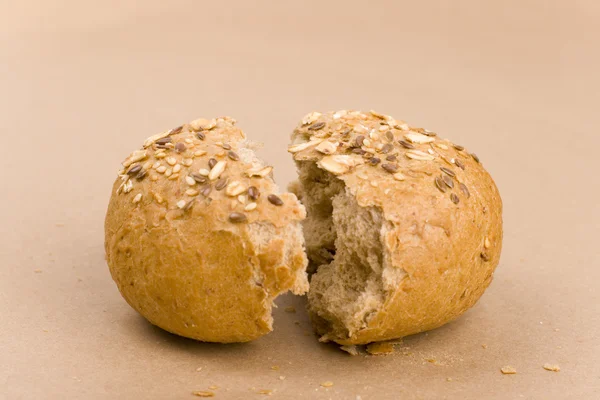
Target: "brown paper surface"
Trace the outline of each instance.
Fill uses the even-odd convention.
[[[271,398],[288,399],[594,399],[600,397],[599,245],[600,209],[598,109],[600,102],[599,69],[600,7],[596,1],[425,1],[252,1],[44,2],[6,2],[0,8],[0,124],[2,131],[0,233],[0,399],[193,399],[192,391],[209,390],[222,399],[264,399],[259,390],[273,390]],[[285,296],[277,300],[274,332],[250,344],[220,345],[201,343],[176,337],[150,325],[125,303],[111,280],[103,255],[103,220],[113,180],[121,160],[151,135],[198,117],[232,115],[251,138],[266,143],[261,155],[276,168],[275,175],[282,187],[295,177],[294,166],[285,150],[290,131],[306,112],[341,108],[374,109],[436,131],[477,153],[496,181],[504,200],[505,245],[494,282],[478,304],[458,320],[435,331],[407,338],[392,356],[351,357],[330,345],[318,343],[309,326],[302,297]],[[545,363],[560,365],[560,373],[542,369]],[[514,366],[516,375],[502,375],[501,367]],[[292,304],[297,313],[283,311]]]

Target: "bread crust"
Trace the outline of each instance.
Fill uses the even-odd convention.
[[[305,270],[307,264],[299,223],[305,216],[304,208],[292,193],[280,193],[272,178],[272,169],[256,159],[244,134],[228,116],[211,120],[200,119],[149,138],[142,147],[126,159],[114,185],[105,221],[105,242],[106,258],[112,276],[125,300],[137,311],[152,323],[175,334],[203,341],[218,342],[243,342],[255,339],[272,330],[271,308],[273,299],[280,293],[291,290],[298,294],[304,293],[308,287]],[[283,201],[280,206],[269,201],[268,195],[275,195]],[[219,176],[205,174],[220,169],[225,161],[225,167]],[[227,179],[226,186],[218,179]]]
[[[406,273],[400,282],[384,284],[384,304],[371,316],[363,328],[353,332],[333,328],[320,313],[316,297],[323,295],[312,290],[320,278],[318,271],[312,278],[309,296],[309,310],[316,329],[324,341],[331,340],[344,345],[361,344],[398,338],[436,328],[456,318],[476,303],[490,283],[500,258],[502,243],[502,202],[496,185],[475,155],[427,130],[411,127],[406,123],[376,112],[343,111],[308,114],[293,132],[290,150],[296,162],[312,162],[344,182],[347,192],[354,196],[360,207],[374,207],[380,210],[387,227],[381,234],[386,268],[401,269]],[[370,161],[374,156],[379,162]]]

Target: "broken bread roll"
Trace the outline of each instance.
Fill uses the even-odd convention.
[[[106,257],[111,274],[125,300],[151,323],[178,335],[209,342],[246,342],[257,338],[273,330],[271,312],[274,298],[289,290],[296,294],[304,294],[309,287],[305,269],[307,264],[300,222],[305,216],[305,210],[293,193],[281,193],[272,178],[272,167],[264,165],[254,154],[252,145],[230,117],[209,120],[200,119],[148,138],[141,149],[137,150],[124,161],[113,188],[105,222],[105,243]]]
[[[294,189],[307,209],[307,218],[303,223],[311,280],[308,301],[311,318],[322,341],[334,341],[343,345],[361,344],[398,338],[436,328],[454,319],[475,304],[491,281],[500,256],[502,241],[502,203],[498,190],[476,155],[428,130],[411,127],[406,123],[376,112],[339,111],[323,114],[314,112],[306,116],[294,131],[290,150],[299,170],[299,182]]]

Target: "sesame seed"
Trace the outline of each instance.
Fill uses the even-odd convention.
[[[203,156],[207,154],[207,152],[203,150],[198,150],[192,155],[195,157],[199,157]]]
[[[167,170],[165,172],[165,176],[170,177],[173,173],[172,168],[167,168]]]
[[[464,193],[467,198],[471,197],[470,196],[470,193],[468,189],[465,184],[461,183],[459,185],[460,190]]]
[[[152,169],[156,169],[154,170],[158,169],[161,166],[160,162],[156,161],[158,162],[156,162],[152,165]]]
[[[234,223],[242,223],[247,221],[247,218],[245,214],[237,212],[233,212],[229,214],[229,220]]]
[[[464,165],[460,160],[456,159],[454,161],[455,165],[456,165],[463,170],[465,169],[465,166]]]
[[[178,172],[181,170],[181,166],[180,164],[176,164],[173,168],[173,173],[177,173]]]
[[[450,188],[452,188],[454,187],[454,183],[451,177],[447,175],[443,175],[442,178],[443,182]]]
[[[155,142],[158,145],[165,145],[172,142],[172,138],[170,137],[165,137],[160,139]]]
[[[441,177],[442,176],[436,176],[435,181],[434,179],[435,185],[442,193],[445,193],[447,190],[447,188],[444,183]]]
[[[134,197],[133,202],[135,204],[136,204],[140,202],[142,198],[142,193],[139,193]]]
[[[177,161],[174,157],[170,157],[166,159],[166,162],[170,165],[172,166],[176,164],[177,162]]]
[[[393,148],[393,145],[388,143],[383,146],[380,151],[382,152],[380,153],[386,154],[390,152]]]
[[[148,170],[152,168],[152,163],[151,161],[147,161],[143,166],[142,168],[145,170]]]
[[[374,187],[378,187],[378,183],[375,181],[370,181],[370,185]]]
[[[460,200],[458,196],[454,193],[453,192],[450,196],[451,201],[455,204],[458,204]]]
[[[199,140],[205,140],[205,136],[206,137],[204,133],[202,132],[197,132],[196,135]]]
[[[464,147],[460,145],[456,144],[453,145],[453,146],[456,150],[461,151],[465,150],[464,149]]]
[[[308,127],[308,130],[311,130],[316,131],[321,129],[326,126],[325,122],[316,122]]]
[[[162,152],[158,152],[154,154],[155,158],[160,159],[164,158],[166,157],[166,153]]]
[[[196,181],[192,176],[186,176],[185,179],[187,184],[191,186],[197,185],[195,184],[197,183]]]
[[[223,189],[227,186],[228,180],[227,178],[219,178],[215,184],[215,190],[219,191]]]
[[[268,201],[272,204],[278,206],[280,206],[284,204],[283,200],[279,197],[273,194],[270,194],[268,197]]]
[[[227,185],[225,192],[227,196],[236,196],[240,194],[245,192],[247,189],[245,185],[239,181],[233,181]]]
[[[393,174],[394,179],[399,181],[403,181],[407,178],[400,172],[396,172],[398,173]]]
[[[188,158],[184,159],[182,163],[183,163],[183,165],[188,167],[192,165],[193,164],[193,160]]]
[[[376,165],[380,163],[381,161],[382,160],[376,157],[373,157],[369,159],[369,163],[373,165]]]
[[[448,150],[448,146],[444,145],[446,144],[438,143],[434,143],[435,146],[439,148],[444,150]]]
[[[218,161],[214,158],[210,158],[208,162],[208,165],[211,170],[215,165],[216,165]]]
[[[211,193],[212,189],[210,185],[207,185],[203,187],[200,192],[203,196],[208,197],[209,194]]]
[[[157,193],[153,193],[153,195],[158,203],[161,204],[162,204],[164,200],[161,195]]]
[[[170,180],[174,180],[178,179],[180,175],[177,172],[176,174],[173,174],[167,178]]]
[[[370,140],[365,138],[363,141],[363,145],[367,147],[370,147],[371,146],[371,142]]]
[[[233,151],[229,151],[227,154],[229,158],[235,161],[238,161],[240,158],[238,154]]]
[[[175,146],[175,150],[180,153],[184,152],[187,148],[184,142],[178,142]]]
[[[410,143],[407,142],[403,140],[400,140],[399,143],[400,144],[405,148],[408,149],[413,149],[416,147]]]
[[[189,144],[193,144],[193,140],[192,139],[188,137],[188,138],[185,139],[185,142]]]
[[[200,175],[207,176],[210,174],[210,171],[206,169],[201,169],[198,171]]]
[[[192,189],[187,189],[185,193],[186,195],[191,196],[196,196],[200,193],[196,190]]]
[[[348,128],[346,129],[340,133],[340,134],[344,136],[350,133],[353,130],[350,128]]]
[[[488,237],[485,237],[484,242],[484,248],[488,249],[489,248],[491,247],[491,242]]]
[[[395,161],[397,160],[397,156],[394,154],[390,155],[389,154],[386,158],[387,161]]]
[[[159,179],[157,175],[151,175],[151,178],[149,178],[153,181],[157,181]]]
[[[247,197],[246,195],[242,194],[241,194],[237,196],[237,199],[239,203],[244,204],[246,203]]]
[[[260,193],[257,187],[253,186],[250,186],[248,189],[248,195],[252,200],[256,200],[259,198],[260,194]]]
[[[186,201],[185,200],[181,200],[176,203],[178,204],[176,204],[178,208],[183,209],[185,207],[186,203]]]
[[[445,167],[440,167],[440,170],[446,174],[452,177],[455,177],[455,172]]]
[[[326,388],[331,387],[334,385],[333,382],[329,381],[327,381],[322,383],[319,385]]]
[[[480,163],[480,159],[479,158],[475,153],[471,153],[472,158],[478,163]]]
[[[382,168],[388,172],[390,173],[394,173],[398,171],[398,165],[394,164],[389,164],[385,163],[387,164],[382,164]]]
[[[257,208],[257,204],[256,202],[252,202],[248,204],[247,204],[244,209],[246,211],[251,211]]]
[[[166,172],[166,166],[159,166],[156,170],[157,172],[162,174]]]

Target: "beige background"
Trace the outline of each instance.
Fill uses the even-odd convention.
[[[112,0],[87,4],[79,1],[3,1],[0,5],[0,124],[2,131],[0,233],[0,399],[192,398],[191,392],[217,385],[216,398],[242,399],[263,398],[251,388],[275,390],[273,399],[402,399],[459,398],[595,399],[600,397],[599,247],[600,207],[599,173],[600,7],[597,1],[292,1],[153,1],[140,4]],[[505,205],[505,247],[495,281],[477,306],[457,321],[433,332],[408,338],[394,357],[351,357],[306,335],[310,328],[300,298],[279,298],[274,333],[246,345],[211,345],[178,338],[151,326],[126,305],[112,282],[103,258],[103,219],[111,186],[120,161],[149,135],[201,116],[232,115],[250,136],[267,144],[261,154],[276,167],[276,177],[282,185],[294,178],[294,168],[285,150],[290,130],[307,111],[343,108],[374,109],[437,131],[477,152],[498,183]],[[542,370],[543,363],[558,363],[562,369],[558,374]],[[505,377],[498,368],[512,364],[519,374]],[[299,310],[295,315],[282,311],[290,303]],[[335,383],[329,390],[318,385],[327,379]]]

